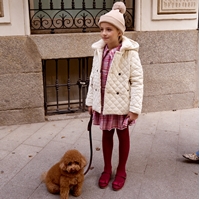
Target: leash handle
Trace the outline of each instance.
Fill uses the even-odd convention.
[[[84,173],[85,176],[88,172],[91,166],[92,162],[93,153],[92,138],[92,134],[91,130],[92,126],[92,115],[91,113],[90,119],[88,123],[88,125],[87,129],[89,132],[90,147],[90,161],[87,169]]]

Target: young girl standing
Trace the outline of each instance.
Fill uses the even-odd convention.
[[[104,162],[104,170],[99,180],[99,188],[106,188],[111,178],[112,170],[112,164],[111,164],[113,145],[113,137],[115,129],[119,140],[119,162],[114,181],[111,183],[114,191],[120,190],[124,185],[126,178],[126,164],[128,157],[130,145],[128,124],[129,125],[133,124],[141,112],[143,95],[143,72],[138,53],[139,44],[123,35],[125,28],[125,23],[123,15],[126,10],[126,8],[123,2],[116,2],[113,6],[112,10],[101,17],[98,24],[100,28],[102,39],[93,44],[91,48],[95,49],[93,61],[93,65],[90,77],[90,82],[86,102],[90,114],[93,114],[93,125],[100,125],[100,129],[102,130],[102,143]]]

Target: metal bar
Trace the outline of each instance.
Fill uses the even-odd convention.
[[[70,110],[70,59],[67,59],[67,68],[68,76],[67,81],[68,95],[68,110]]]
[[[79,81],[80,83],[82,79],[81,78],[81,63],[82,59],[80,58],[78,59],[79,63]],[[79,84],[79,109],[81,109],[81,84]]]
[[[42,2],[43,1],[39,0],[38,5],[39,10],[42,10]]]
[[[61,106],[63,105],[67,105],[70,103],[64,103],[60,104],[62,103],[58,104]],[[49,108],[51,106],[56,106],[56,104],[48,104]],[[71,102],[70,104],[79,104],[79,102]]]
[[[31,15],[31,11],[30,0],[28,2],[29,12],[29,16],[30,26],[32,24]]]
[[[82,9],[85,10],[85,0],[82,0]]]
[[[87,62],[86,73],[86,83],[87,81],[86,94],[88,90],[89,80],[89,58],[87,58]]]
[[[82,111],[85,111],[85,86],[82,86]],[[85,75],[85,66],[86,58],[83,58],[82,61],[83,65],[82,63],[82,79],[85,81],[86,80]]]
[[[64,2],[65,1],[61,0],[61,10],[64,10]]]
[[[72,9],[75,9],[75,4],[74,0],[72,0]]]
[[[42,60],[42,64],[43,78],[44,93],[44,103],[45,115],[47,115],[47,95],[46,80],[46,60]]]
[[[48,111],[49,114],[62,114],[69,113],[73,113],[79,110],[75,109],[73,110],[60,110],[59,112],[53,111]]]
[[[59,87],[67,87],[68,85],[73,86],[78,84],[76,83],[72,83],[68,84],[59,84]],[[45,87],[55,87],[55,85],[48,85]]]
[[[58,81],[59,83],[58,78],[58,59],[55,60],[56,66],[56,72],[55,70],[56,74],[55,88],[56,90],[56,99],[57,111],[59,111],[59,91],[58,93],[59,89],[59,86]]]
[[[106,2],[107,1],[103,0],[103,9],[106,9]]]
[[[96,2],[97,1],[93,0],[93,9],[97,8],[96,7]]]
[[[50,0],[50,9],[53,10],[53,2],[54,1]]]

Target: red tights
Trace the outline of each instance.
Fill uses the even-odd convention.
[[[126,164],[128,157],[130,147],[130,143],[129,132],[128,128],[121,130],[117,129],[117,133],[119,141],[119,163],[117,169],[117,174],[121,176],[125,176],[126,174]],[[104,165],[104,172],[109,173],[113,172],[112,171],[112,163],[111,163],[113,147],[113,141],[114,129],[110,130],[112,131],[104,130],[103,129],[102,144],[103,149]]]

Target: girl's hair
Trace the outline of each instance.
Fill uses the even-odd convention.
[[[119,30],[121,34],[118,36],[118,39],[119,43],[122,43],[122,39],[123,41],[122,37],[123,33],[120,29],[117,28],[118,32]]]
[[[120,44],[121,42],[122,44],[122,36],[121,34],[118,38]]]

